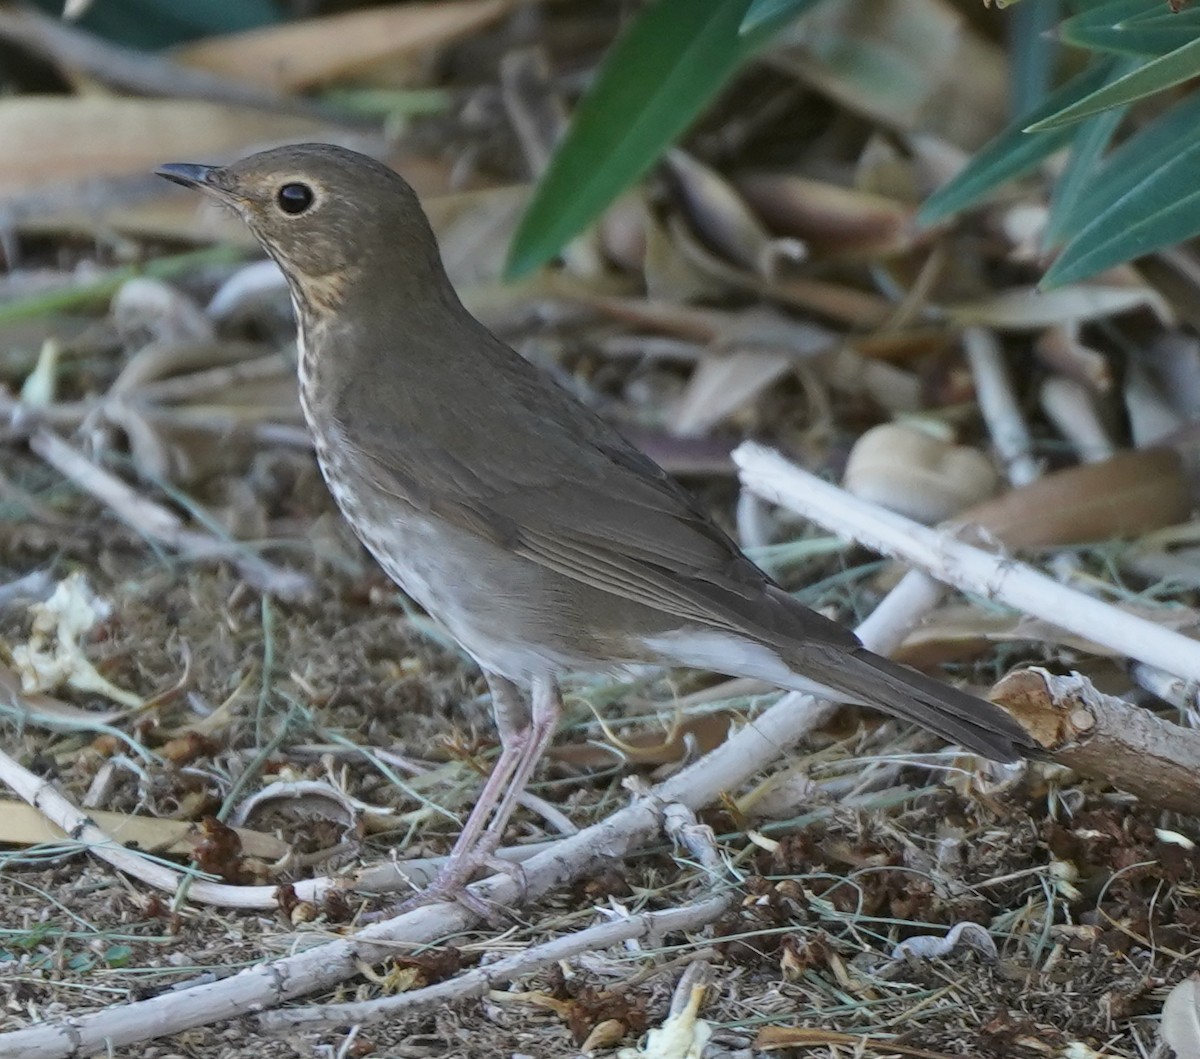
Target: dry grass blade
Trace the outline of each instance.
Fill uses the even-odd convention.
[[[760,1030],[755,1040],[755,1048],[765,1051],[791,1049],[845,1046],[863,1052],[879,1052],[910,1057],[914,1059],[952,1059],[947,1053],[908,1046],[889,1039],[874,1039],[859,1035],[839,1032],[821,1028],[810,1028],[775,1026],[768,1026]]]

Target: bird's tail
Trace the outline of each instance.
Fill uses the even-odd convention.
[[[997,761],[1012,761],[1026,755],[1036,744],[1022,726],[995,704],[962,691],[911,668],[861,648],[846,652],[838,652],[827,667],[806,653],[802,668],[803,672],[847,694],[848,698],[930,729],[948,740]]]

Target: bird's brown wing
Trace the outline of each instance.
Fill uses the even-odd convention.
[[[522,361],[520,366],[488,379],[487,396],[462,378],[454,395],[444,394],[444,409],[479,409],[488,401],[504,409],[504,419],[456,413],[455,429],[433,436],[397,433],[394,413],[380,429],[372,429],[369,417],[357,416],[351,439],[376,487],[563,577],[636,602],[689,625],[723,630],[773,646],[796,671],[998,759],[1012,759],[1030,738],[1000,709],[868,652],[851,631],[797,603],[743,555],[686,490],[617,433]]]
[[[396,493],[427,512],[488,539],[563,576],[693,623],[796,647],[807,642],[852,649],[859,642],[847,629],[795,603],[746,557],[685,489],[600,419],[523,361],[488,381],[489,393],[476,397],[505,409],[503,422],[459,410],[479,407],[462,391],[445,408],[455,423],[448,442],[414,433],[398,435],[394,418],[374,429],[358,415],[346,443],[358,450],[377,487]],[[470,391],[470,378],[455,380]]]

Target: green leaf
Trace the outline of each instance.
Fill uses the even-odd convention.
[[[1083,122],[1073,143],[1067,163],[1057,181],[1052,195],[1046,227],[1043,236],[1043,249],[1057,247],[1067,235],[1072,234],[1072,218],[1080,199],[1093,190],[1103,166],[1101,159],[1126,112],[1127,107],[1119,107],[1099,114]],[[1128,68],[1132,60],[1125,59],[1122,68]]]
[[[1043,288],[1075,282],[1149,252],[1200,234],[1200,189],[1194,176],[1200,163],[1200,138],[1178,136],[1180,128],[1194,128],[1200,119],[1200,97],[1191,97],[1112,153],[1094,190],[1080,198],[1071,217],[1087,219],[1042,280]],[[1157,127],[1165,124],[1172,136]]]
[[[1011,18],[1011,34],[1009,50],[1012,67],[1009,79],[1010,110],[1013,115],[1027,114],[1043,101],[1050,89],[1055,61],[1060,49],[1059,39],[1051,31],[1059,23],[1060,0],[1039,0],[1032,4],[1021,4],[1014,9]]]
[[[1091,49],[1148,56],[1159,56],[1183,46],[1200,35],[1200,9],[1190,8],[1175,13],[1158,0],[1116,0],[1097,9],[1065,20],[1059,27],[1059,36],[1068,43]]]
[[[1077,14],[1063,20],[1058,29],[1058,35],[1066,43],[1079,44],[1076,34],[1095,32],[1113,27],[1147,13],[1156,8],[1160,0],[1105,0],[1103,2],[1077,6],[1081,8]]]
[[[1040,106],[1009,126],[978,151],[958,174],[929,197],[918,214],[918,225],[928,226],[978,202],[999,185],[1031,170],[1047,157],[1071,142],[1078,133],[1074,127],[1039,136],[1032,136],[1023,131],[1028,122],[1059,111],[1107,82],[1116,66],[1115,59],[1101,59],[1068,81],[1048,96]]]
[[[1200,191],[1194,182],[1194,168],[1200,161],[1200,143],[1185,151],[1167,171],[1154,176],[1138,191],[1136,203],[1124,203],[1086,228],[1068,244],[1039,285],[1045,289],[1075,282],[1164,246],[1171,245],[1200,233]],[[1189,167],[1188,171],[1180,170],[1183,163]]]
[[[743,36],[761,30],[764,25],[775,27],[792,20],[814,5],[814,0],[750,0],[749,6],[741,22],[739,33]]]
[[[208,35],[236,32],[278,22],[283,16],[276,0],[123,0],[100,0],[91,4],[77,24],[82,28],[114,42],[137,48],[154,49],[170,46]],[[40,8],[56,16],[62,13],[63,0],[35,0]]]
[[[1194,131],[1200,124],[1200,94],[1194,94],[1184,99],[1125,141],[1106,157],[1083,184],[1075,202],[1065,208],[1059,229],[1063,237],[1074,237],[1135,190],[1150,176],[1168,164],[1180,152],[1181,146],[1193,142]]]
[[[1200,73],[1200,37],[1181,47],[1147,63],[1054,115],[1031,124],[1026,131],[1041,132],[1060,128],[1107,109],[1134,101],[1187,80]]]
[[[509,253],[506,274],[509,279],[521,278],[546,262],[654,164],[664,149],[687,128],[738,67],[785,22],[818,0],[791,3],[748,33],[739,34],[750,0],[657,0],[642,11],[612,47],[591,88],[579,104],[570,127],[551,160],[522,219]]]

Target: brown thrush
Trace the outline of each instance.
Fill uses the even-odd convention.
[[[520,793],[552,736],[560,708],[559,675],[570,670],[609,670],[639,662],[696,667],[871,706],[919,724],[986,757],[1011,761],[1030,738],[998,707],[866,650],[852,632],[799,604],[745,557],[695,500],[650,459],[485,328],[462,306],[443,269],[433,233],[412,189],[391,169],[368,157],[334,146],[314,144],[271,149],[222,168],[174,163],[157,171],[166,178],[201,190],[236,209],[287,277],[298,321],[300,397],[329,490],[356,533],[390,577],[442,624],[480,665],[489,685],[503,750],[464,828],[442,880],[444,890],[459,885],[491,854]]]

